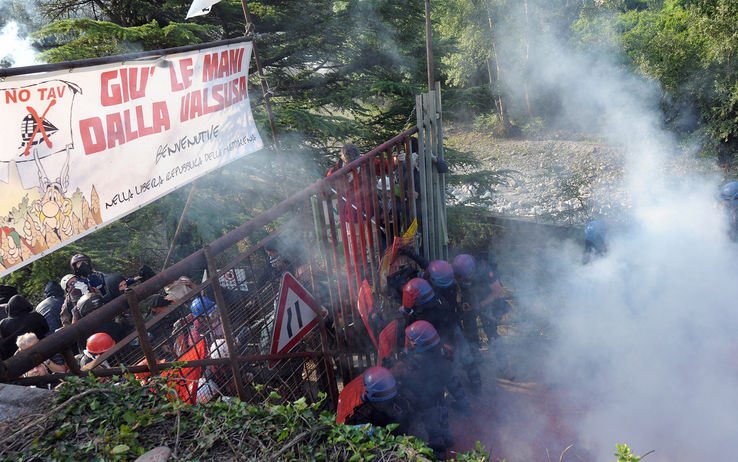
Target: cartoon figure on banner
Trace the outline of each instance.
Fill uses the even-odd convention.
[[[17,134],[16,155],[0,155],[0,179],[5,185],[0,184],[0,220],[0,270],[6,269],[56,246],[82,232],[102,223],[99,198],[93,184],[88,200],[79,189],[70,194],[70,160],[74,145],[71,119],[75,95],[83,93],[77,84],[62,80],[50,80],[25,87],[5,89],[6,109],[17,118],[20,129]],[[11,163],[15,164],[16,169],[10,170]]]

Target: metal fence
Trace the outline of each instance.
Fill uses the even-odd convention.
[[[61,352],[72,374],[115,375],[127,370],[143,381],[152,374],[168,377],[182,399],[194,403],[222,394],[250,401],[261,400],[276,393],[287,401],[304,396],[314,402],[322,391],[328,395],[327,405],[335,410],[339,384],[346,382],[374,363],[377,354],[356,309],[362,289],[367,284],[384,309],[395,309],[382,294],[383,258],[397,237],[401,236],[420,218],[419,230],[434,236],[417,239],[421,253],[434,257],[445,249],[443,226],[431,221],[442,220],[443,190],[431,163],[431,155],[442,155],[440,138],[434,134],[432,144],[423,124],[399,135],[285,201],[82,318],[0,364],[0,381],[24,384],[49,383],[65,374],[21,379],[22,373]],[[270,354],[281,279],[286,271],[294,275],[328,313],[290,352]],[[83,348],[85,339],[116,318],[131,326],[128,336],[80,370],[73,354]],[[151,295],[165,293],[176,302],[162,309],[152,310]],[[418,156],[413,156],[411,138],[417,134],[420,139]],[[258,242],[254,236],[267,236]]]

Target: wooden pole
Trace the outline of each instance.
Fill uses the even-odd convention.
[[[257,72],[259,76],[263,95],[272,133],[274,148],[281,167],[282,178],[286,183],[286,176],[284,160],[278,140],[276,127],[271,106],[270,93],[266,79],[264,75],[259,54],[257,48],[256,41],[252,41],[254,58],[257,68]],[[254,28],[247,5],[245,0],[241,0],[242,7],[246,23],[247,35]],[[287,195],[286,188],[282,187],[283,190]]]
[[[164,262],[162,266],[162,272],[167,266],[171,258],[176,243],[179,235],[183,226],[184,221],[195,191],[196,184],[194,181],[185,204],[177,227]]]
[[[239,354],[236,343],[228,311],[228,307],[225,301],[220,283],[218,272],[215,260],[210,245],[203,248],[206,259],[208,268],[208,274],[216,303],[226,346],[228,351],[231,367],[238,396],[241,401],[246,401],[247,397],[242,377],[238,358]]]
[[[428,85],[429,91],[433,91],[435,86],[433,61],[432,38],[430,11],[430,0],[425,0],[425,16],[426,38],[427,69],[428,79]]]
[[[134,291],[129,288],[125,290],[124,294],[138,334],[139,344],[144,354],[149,369],[153,374],[157,374],[159,370],[158,364],[154,350],[148,335],[144,319],[140,309],[137,297]]]

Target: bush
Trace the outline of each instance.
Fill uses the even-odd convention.
[[[65,380],[56,394],[56,404],[51,410],[31,422],[17,421],[2,428],[1,460],[52,460],[71,461],[94,460],[132,460],[152,448],[163,445],[171,448],[173,460],[294,460],[350,461],[363,460],[406,461],[434,460],[432,450],[422,441],[413,437],[391,435],[391,428],[373,428],[369,426],[348,426],[335,423],[335,414],[321,410],[323,400],[310,404],[303,398],[289,404],[251,404],[230,398],[193,406],[171,398],[177,394],[163,379],[155,379],[143,385],[132,376],[115,377],[109,382],[102,383],[92,376],[84,378],[73,377]],[[477,461],[489,460],[480,445],[477,450],[459,456],[462,460]],[[268,399],[282,401],[275,392]]]
[[[482,114],[476,117],[474,124],[475,129],[482,131],[488,131],[495,137],[503,137],[507,134],[504,125],[500,119],[498,114],[494,113],[489,114]]]

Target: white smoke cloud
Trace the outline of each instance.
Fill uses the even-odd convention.
[[[654,448],[653,460],[734,460],[735,429],[738,423],[738,330],[735,306],[738,290],[733,276],[738,247],[728,239],[726,218],[715,202],[722,179],[710,175],[664,169],[664,162],[684,152],[672,135],[662,128],[658,104],[660,90],[653,84],[628,74],[606,58],[585,56],[550,38],[547,42],[549,61],[536,63],[540,86],[554,87],[565,105],[562,117],[575,126],[591,128],[593,119],[600,124],[607,139],[627,153],[623,183],[633,204],[630,215],[609,235],[609,255],[584,266],[581,262],[582,252],[569,246],[551,248],[541,263],[549,266],[551,280],[545,299],[526,299],[524,293],[533,293],[533,287],[521,288],[521,306],[555,305],[553,343],[547,362],[546,381],[563,385],[584,411],[568,424],[578,435],[575,444],[603,460],[613,452],[616,443],[626,442],[640,455]]]
[[[13,67],[19,67],[40,64],[35,60],[39,52],[31,46],[31,39],[27,37],[23,38],[19,36],[19,27],[18,23],[14,21],[9,21],[0,31],[0,59],[7,57],[13,59]]]

